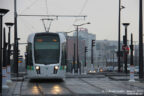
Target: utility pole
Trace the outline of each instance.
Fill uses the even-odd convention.
[[[7,45],[6,40],[5,29],[4,27],[3,32],[3,67],[6,67],[7,65],[6,63],[7,61],[6,53],[7,49],[6,51]]]
[[[75,72],[75,65],[76,67],[75,60],[76,60],[75,57],[76,57],[75,54],[75,39],[74,42],[74,49],[73,62],[73,69],[72,70],[74,74]]]
[[[80,69],[79,58],[79,48],[78,44],[79,46],[78,42],[79,44],[78,35],[78,30],[79,32],[78,26],[76,26],[77,34],[77,44],[76,42],[77,46],[77,63],[78,69],[78,73],[81,74],[80,70],[81,68]]]
[[[82,74],[81,73],[81,66],[79,62],[79,49],[78,44],[79,46],[78,42],[79,42],[78,38],[79,26],[84,26],[82,25],[90,24],[90,22],[86,22],[88,23],[84,23],[79,25],[73,25],[76,26],[77,38],[77,61],[78,69],[78,73]]]
[[[134,65],[133,62],[133,34],[131,34],[131,46],[130,44],[131,54],[130,65]]]
[[[14,24],[15,23],[8,22],[4,24],[8,27],[9,30],[8,35],[8,64],[7,62],[8,66],[12,65],[10,64],[10,60],[11,48],[11,28]]]
[[[121,66],[121,59],[120,61],[121,57],[121,43],[120,45],[121,39],[121,10],[125,8],[124,6],[121,6],[121,0],[119,0],[119,9],[118,22],[118,72],[120,72]]]
[[[130,23],[123,23],[123,24],[125,28],[125,45],[124,43],[125,49],[124,56],[125,68],[125,72],[127,75],[127,56],[128,58],[127,47],[128,47],[127,44],[127,28],[129,24]]]
[[[18,78],[18,42],[17,29],[17,0],[14,0],[14,24],[15,22],[14,31],[14,63],[12,69],[13,67],[13,71],[16,75]]]
[[[4,9],[0,9],[0,95],[2,95],[2,63],[3,65],[2,56],[2,31],[3,25],[2,27],[3,21],[3,16],[10,10]]]
[[[121,36],[120,32],[120,28],[121,22],[120,23],[121,15],[121,7],[120,9],[121,5],[121,0],[119,0],[119,18],[118,22],[119,20],[118,25],[118,72],[120,72],[120,65],[121,67],[120,62],[121,64],[120,60],[121,62],[120,57],[120,46],[121,48],[120,43],[120,34]]]
[[[142,11],[143,7],[143,2],[142,1],[144,0],[139,0],[139,78],[142,79],[143,77],[143,9]]]

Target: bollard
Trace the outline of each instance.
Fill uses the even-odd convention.
[[[134,75],[134,65],[131,65],[130,68],[130,78],[129,82],[135,82]]]
[[[74,74],[74,67],[72,70],[73,76]]]
[[[80,69],[78,67],[78,75],[80,75]]]
[[[100,72],[99,67],[98,68],[97,72]]]
[[[94,71],[94,67],[92,63],[91,65],[91,69],[90,69],[93,73]]]
[[[6,67],[2,67],[2,88],[4,89],[8,89],[9,88],[6,83],[7,78],[6,74],[7,76],[6,71]]]
[[[87,67],[84,67],[84,74],[87,74]]]
[[[6,80],[7,85],[11,85],[12,83],[11,79],[11,75],[10,71],[11,73],[10,69],[10,65],[8,65],[7,68],[7,82]]]

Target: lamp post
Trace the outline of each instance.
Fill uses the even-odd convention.
[[[118,22],[118,72],[120,72],[121,63],[120,60],[121,62],[120,57],[120,53],[121,55],[120,50],[121,47],[120,44],[121,39],[120,41],[121,33],[120,34],[121,30],[121,9],[124,9],[126,7],[122,6],[121,5],[121,0],[119,0],[119,12],[118,19],[119,17]]]
[[[81,70],[79,62],[79,58],[78,49],[79,48],[78,45],[78,27],[81,26],[88,24],[90,24],[90,22],[85,23],[77,25],[73,25],[76,26],[77,38],[77,59],[78,71],[78,75],[80,71],[80,75],[81,74]]]
[[[144,75],[143,70],[143,9],[142,11],[143,7],[143,2],[142,1],[144,0],[139,0],[139,77],[141,80],[144,76],[142,75]]]
[[[18,38],[17,25],[18,21],[17,23],[17,15],[18,17],[17,12],[17,0],[14,0],[14,24],[15,22],[14,31],[14,52],[13,56],[14,58],[14,62],[13,67],[14,65],[13,70],[13,71],[17,78],[18,76]]]
[[[130,60],[130,65],[134,65],[133,62],[133,34],[131,32],[131,43],[130,47],[131,51],[131,54],[130,57],[131,55]]]
[[[129,24],[130,23],[123,23],[123,24],[125,28],[125,42],[124,46],[127,47],[127,28]],[[128,52],[127,54],[126,49],[124,54],[125,60],[124,59],[125,64],[125,72],[127,75],[127,56]]]
[[[8,27],[9,30],[8,35],[8,65],[10,65],[10,54],[11,46],[10,42],[11,42],[10,38],[11,34],[10,35],[11,29],[11,28],[14,24],[15,23],[8,22],[4,24]]]
[[[2,17],[10,10],[6,9],[0,9],[0,94],[2,94],[2,24],[3,22]]]
[[[11,31],[11,28],[14,24],[15,23],[7,22],[5,24],[8,28],[9,29],[8,36],[8,55],[7,59],[8,57],[7,66],[7,71],[8,75],[7,73],[8,79],[8,80],[6,81],[11,82],[10,77],[11,79],[11,73],[10,75],[11,69],[10,59],[11,49],[11,43],[10,45],[11,41],[11,38],[10,40],[11,33],[10,35]]]

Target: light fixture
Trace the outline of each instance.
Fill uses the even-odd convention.
[[[59,69],[59,66],[57,66],[53,67],[57,70]]]
[[[40,69],[40,66],[37,66],[35,67],[37,71],[38,70]]]

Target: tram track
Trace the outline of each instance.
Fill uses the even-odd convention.
[[[83,78],[79,78],[79,80],[84,81],[82,82],[86,83],[91,86],[102,91],[106,92],[107,90],[104,89],[94,85],[87,81],[82,79]],[[105,94],[109,94],[111,96],[119,96],[111,92],[108,93]]]
[[[132,84],[129,84],[124,82],[125,85],[129,85],[129,86],[137,88],[142,89],[144,90],[144,88],[142,87],[136,86]]]
[[[14,94],[16,93],[14,93],[17,85],[17,81],[12,91],[12,96],[16,95]]]
[[[60,94],[60,96],[70,96],[68,95],[72,96],[76,96],[79,95],[74,92],[69,88],[65,85],[61,84],[63,85],[60,85],[63,89],[68,91],[70,93],[66,94]],[[40,86],[39,83],[35,83],[36,86],[39,92],[39,96],[53,96],[54,95],[55,96],[55,94],[51,93],[47,94],[44,93],[44,89],[43,91],[41,87],[42,87],[44,86]]]
[[[21,96],[22,90],[22,88],[24,80],[22,80],[20,87],[20,96]]]
[[[21,81],[21,82],[16,82],[16,83],[12,91],[12,96],[21,96],[21,93],[22,93],[22,86],[23,86],[23,82],[24,82],[24,80]],[[18,89],[20,90],[17,92]],[[19,83],[20,83],[20,84]],[[18,85],[19,84],[19,85]]]
[[[83,78],[79,78],[79,80],[83,81],[83,82],[88,84],[89,85],[94,87],[100,90],[104,90],[105,92],[105,90],[92,84],[87,81],[82,79]]]
[[[74,96],[79,95],[77,94],[70,89],[71,88],[66,87],[66,85],[65,85],[61,87],[65,88],[64,89],[68,90],[71,95]]]
[[[38,83],[35,84],[40,94],[40,96],[45,96],[44,92],[43,92]]]

